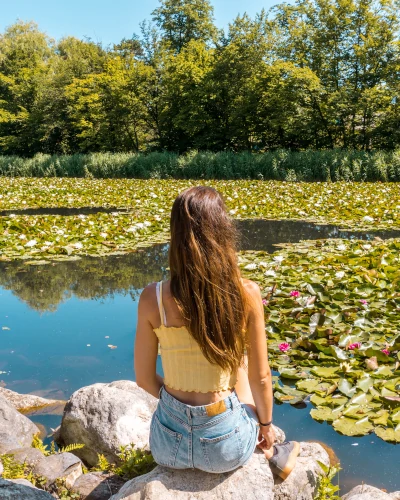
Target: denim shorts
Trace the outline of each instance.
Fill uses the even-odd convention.
[[[224,400],[226,407],[224,412],[212,417],[207,415],[207,406],[191,406],[178,401],[163,388],[160,392],[160,399],[156,410],[152,418],[150,433],[150,446],[153,457],[158,464],[177,469],[185,469],[194,468],[213,473],[221,473],[231,471],[245,464],[251,457],[255,449],[258,437],[258,423],[254,411],[246,405],[240,403],[234,392]]]

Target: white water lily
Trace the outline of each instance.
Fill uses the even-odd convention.
[[[34,239],[29,241],[25,244],[25,247],[34,247],[37,243],[38,242]]]
[[[280,255],[276,255],[278,256],[274,256],[273,259],[273,260],[279,263],[281,263],[284,259],[284,257]]]
[[[251,264],[247,264],[244,268],[246,270],[255,270],[257,268],[257,264],[253,263],[249,263]]]
[[[236,214],[237,210],[235,209],[231,209],[229,212],[230,215],[232,215]]]
[[[345,276],[345,272],[343,271],[339,271],[335,274],[336,278],[341,279]]]
[[[107,238],[108,234],[104,232],[101,232],[100,235],[102,238]]]
[[[129,232],[133,233],[137,231],[139,229],[136,226],[132,226],[130,227],[125,231],[128,232]]]
[[[19,236],[19,239],[23,240],[26,239],[26,235],[22,234]]]
[[[347,248],[345,244],[341,244],[337,246],[337,250],[342,251],[346,250],[346,248]]]
[[[88,217],[87,216],[82,214],[79,214],[78,217],[79,219],[84,220]]]
[[[71,246],[76,249],[81,249],[83,248],[83,244],[80,242],[78,242],[71,245]]]
[[[366,222],[374,222],[374,218],[373,217],[366,215],[368,216],[363,217],[363,221]]]
[[[152,225],[151,222],[147,221],[146,221],[143,223],[145,227],[150,227]]]
[[[138,229],[143,229],[145,226],[145,224],[140,222],[141,223],[137,223],[136,226]]]
[[[274,277],[276,276],[276,272],[273,270],[270,269],[264,272],[265,276],[269,276]]]

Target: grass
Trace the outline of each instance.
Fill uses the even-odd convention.
[[[393,151],[378,151],[370,152],[343,150],[311,151],[295,152],[287,150],[281,150],[256,154],[246,153],[220,152],[216,153],[192,151],[184,155],[166,152],[154,152],[149,154],[111,153],[76,154],[69,156],[55,156],[38,154],[31,158],[23,158],[16,156],[0,156],[0,176],[15,177],[63,177],[164,179],[168,178],[183,179],[251,179],[299,181],[393,181],[400,181],[400,149]]]

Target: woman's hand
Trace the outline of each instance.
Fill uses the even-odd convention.
[[[257,446],[262,449],[270,449],[273,445],[275,443],[276,439],[274,428],[270,425],[268,426],[260,426],[259,437],[259,441],[260,441]]]

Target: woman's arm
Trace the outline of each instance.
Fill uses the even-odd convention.
[[[158,340],[150,320],[155,309],[155,294],[154,285],[150,285],[143,290],[140,297],[138,311],[138,319],[134,351],[134,368],[136,376],[136,381],[139,386],[152,395],[157,398],[159,397],[159,391],[163,384],[163,380],[161,376],[156,373],[156,366],[158,351]]]
[[[272,420],[273,400],[272,380],[270,367],[268,361],[267,341],[266,340],[265,329],[264,310],[260,290],[257,284],[253,282],[248,282],[246,288],[248,292],[249,302],[249,311],[247,327],[248,372],[249,382],[259,418],[260,423],[267,423]],[[260,431],[265,439],[267,447],[271,447],[275,439],[273,428],[270,424],[269,426],[260,426]]]

